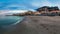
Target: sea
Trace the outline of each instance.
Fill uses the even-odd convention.
[[[18,22],[22,21],[24,17],[18,16],[0,16],[0,34],[2,34],[7,27],[6,26],[14,25],[18,24]]]

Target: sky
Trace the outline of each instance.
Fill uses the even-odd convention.
[[[0,10],[31,10],[36,9],[43,6],[58,6],[60,9],[60,0],[0,0]]]
[[[14,10],[14,11],[4,11],[0,11],[0,15],[1,14],[13,13],[24,12],[26,11],[24,10],[33,10],[33,11],[38,8],[44,6],[54,6],[52,7],[57,6],[60,8],[60,0],[0,0],[0,10]],[[15,11],[16,10],[18,10],[20,11]],[[21,11],[22,10],[24,11]]]

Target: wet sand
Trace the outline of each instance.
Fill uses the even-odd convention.
[[[13,26],[10,26],[8,31],[4,32],[4,34],[60,34],[60,17],[58,16],[53,17],[55,16],[52,17],[50,16],[28,16],[26,17],[19,23]]]

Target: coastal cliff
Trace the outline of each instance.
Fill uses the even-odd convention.
[[[58,16],[50,17],[52,16],[29,16],[25,17],[25,19],[16,25],[15,26],[11,26],[11,28],[6,32],[3,34],[60,34],[60,17]]]

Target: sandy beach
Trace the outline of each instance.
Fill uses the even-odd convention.
[[[4,32],[4,34],[60,34],[60,17],[58,16],[26,16],[21,22],[13,26],[10,26],[8,31]]]

